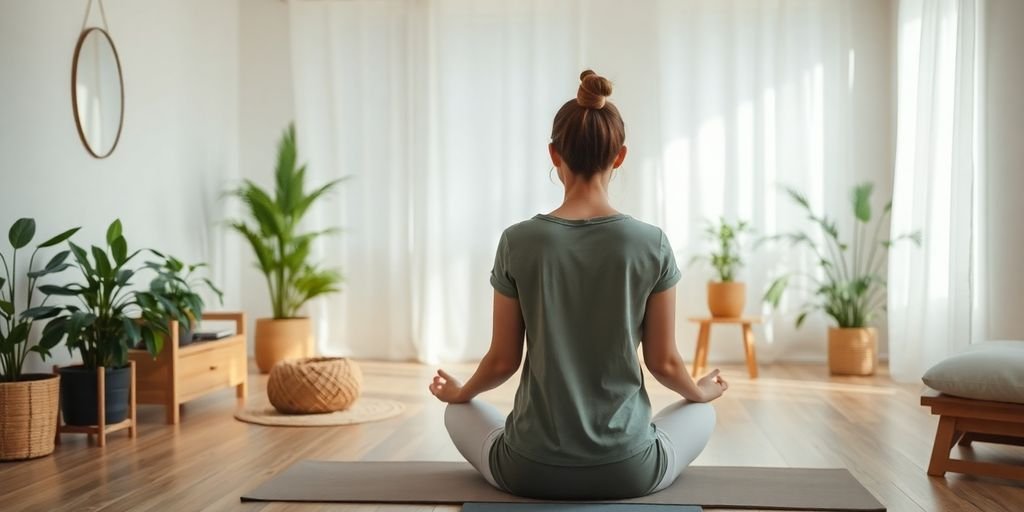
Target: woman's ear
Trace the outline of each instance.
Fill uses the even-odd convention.
[[[616,169],[621,166],[626,156],[627,152],[627,148],[624,144],[620,149],[613,163],[612,168]]]
[[[554,147],[553,143],[549,143],[549,152],[552,163],[555,168],[560,168],[562,164],[562,160],[556,149]]]

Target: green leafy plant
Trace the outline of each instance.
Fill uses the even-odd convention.
[[[151,261],[144,265],[157,274],[150,283],[150,290],[139,293],[143,302],[155,304],[164,311],[165,316],[178,321],[181,329],[192,330],[196,322],[202,318],[202,313],[205,308],[205,301],[197,291],[204,287],[213,292],[222,304],[224,294],[207,277],[198,277],[197,272],[206,267],[206,263],[186,264],[174,257],[150,250],[161,259],[157,262]],[[172,311],[163,306],[162,299],[169,300],[175,307]]]
[[[0,381],[14,382],[21,378],[25,360],[30,352],[34,352],[44,359],[50,355],[50,351],[61,339],[60,333],[51,332],[44,335],[35,346],[28,343],[34,321],[51,319],[60,313],[59,307],[46,304],[49,298],[47,292],[36,293],[38,280],[45,276],[62,272],[72,265],[66,262],[69,251],[58,252],[42,268],[35,268],[35,258],[39,250],[55,246],[70,238],[79,228],[72,228],[48,239],[35,247],[29,259],[26,288],[19,287],[17,266],[19,250],[29,245],[35,236],[36,224],[32,218],[20,218],[12,225],[7,236],[12,249],[10,260],[1,252],[0,259],[4,268],[4,276],[0,278]],[[19,299],[18,292],[24,290],[24,308],[18,311]],[[40,295],[42,300],[36,302]]]
[[[720,217],[717,223],[708,222],[705,231],[705,237],[713,245],[713,249],[707,254],[694,256],[690,261],[690,265],[700,262],[706,262],[715,270],[719,282],[730,282],[734,280],[738,271],[744,265],[741,256],[740,237],[751,231],[749,224],[741,220],[731,225],[724,217]]]
[[[921,239],[920,231],[883,239],[882,230],[891,212],[892,202],[885,204],[872,229],[871,183],[864,183],[854,187],[851,196],[851,206],[855,221],[852,243],[848,244],[840,238],[836,222],[824,215],[816,214],[805,196],[793,188],[786,188],[787,195],[806,212],[813,226],[822,233],[824,242],[819,242],[804,230],[772,236],[765,240],[787,240],[793,247],[801,246],[809,248],[814,254],[823,278],[808,273],[784,275],[776,279],[765,293],[764,300],[776,308],[791,280],[798,278],[809,285],[815,299],[803,305],[796,319],[796,327],[800,327],[809,313],[822,311],[833,319],[840,328],[856,328],[869,326],[873,318],[885,305],[886,280],[881,274],[888,249],[895,243],[909,240],[919,246]],[[874,233],[869,239],[868,231]]]
[[[314,297],[338,291],[342,278],[338,270],[321,268],[310,262],[311,243],[318,238],[336,231],[332,229],[322,231],[300,232],[299,223],[316,200],[336,187],[342,180],[334,180],[307,193],[305,183],[306,165],[298,165],[294,126],[289,125],[280,142],[275,177],[275,188],[273,196],[249,180],[229,194],[240,199],[248,210],[249,220],[238,220],[231,223],[231,227],[243,236],[252,247],[257,259],[257,266],[265,276],[271,299],[274,319],[297,317],[301,307]]]
[[[127,364],[128,349],[141,342],[154,358],[161,351],[168,332],[168,321],[181,315],[175,302],[160,289],[151,287],[148,293],[141,293],[132,289],[132,280],[140,269],[131,268],[130,264],[143,250],[129,252],[120,221],[116,219],[106,231],[106,247],[91,246],[91,252],[68,242],[83,281],[62,286],[48,285],[40,287],[42,292],[77,299],[77,304],[63,305],[61,314],[49,322],[42,331],[45,339],[50,332],[67,334],[66,345],[71,353],[77,350],[81,354],[84,366],[91,369],[102,367],[120,368]]]

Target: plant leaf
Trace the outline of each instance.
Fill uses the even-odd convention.
[[[82,269],[84,274],[89,275],[93,273],[93,270],[88,258],[86,251],[72,242],[69,242],[69,246],[77,262]]]
[[[110,225],[106,233],[106,240],[108,245],[113,245],[114,240],[122,236],[122,225],[120,219],[115,219]]]
[[[78,295],[83,291],[80,285],[73,284],[71,285],[62,286],[56,285],[42,285],[38,288],[40,292],[46,295],[69,296],[74,296]]]
[[[127,244],[125,238],[119,235],[110,243],[111,251],[112,255],[117,266],[121,265],[126,261],[127,253]]]
[[[12,225],[9,231],[9,242],[14,249],[19,249],[24,247],[29,244],[34,236],[36,227],[34,219],[28,218],[20,218]]]
[[[772,305],[773,308],[777,308],[784,292],[788,285],[789,275],[778,277],[770,286],[769,289],[765,292],[763,300]]]
[[[795,323],[795,327],[799,329],[801,327],[809,313],[808,311],[802,311],[797,317]]]
[[[97,246],[92,246],[92,253],[96,266],[97,274],[98,272],[100,278],[105,280],[111,273],[112,267],[105,251]]]
[[[57,235],[49,239],[38,246],[40,248],[45,248],[53,246],[58,244],[68,239],[72,236],[78,231],[79,231],[80,227],[75,227]]]
[[[52,318],[57,316],[62,310],[62,308],[55,306],[38,306],[36,307],[28,308],[21,313],[21,317],[24,319],[41,320]]]
[[[852,194],[852,199],[854,214],[857,220],[864,223],[870,222],[871,214],[870,198],[873,188],[873,184],[869,182],[865,182],[855,187]]]

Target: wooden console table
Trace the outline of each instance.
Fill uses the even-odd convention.
[[[235,387],[238,399],[244,401],[247,390],[247,346],[245,332],[245,315],[240,312],[221,312],[217,313],[204,313],[202,320],[233,320],[236,325],[236,334],[222,339],[196,342],[182,347],[178,346],[178,322],[171,322],[169,337],[160,355],[154,360],[146,350],[129,350],[129,357],[136,365],[138,403],[164,405],[166,409],[166,420],[169,425],[179,423],[181,404],[220,389]]]
[[[688,320],[700,324],[692,373],[695,378],[699,377],[706,367],[711,327],[714,324],[738,324],[742,326],[743,340],[745,348],[745,356],[749,375],[751,379],[757,378],[758,372],[754,343],[754,338],[751,324],[762,322],[760,317],[693,317]]]

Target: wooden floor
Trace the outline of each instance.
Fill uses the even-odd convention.
[[[125,433],[113,434],[102,449],[81,435],[67,435],[53,456],[19,463],[0,463],[0,511],[102,510],[161,511],[310,511],[314,510],[367,511],[459,511],[452,506],[241,504],[238,496],[299,459],[349,460],[459,460],[459,456],[447,437],[441,422],[442,407],[425,390],[432,368],[416,364],[363,362],[366,395],[397,399],[409,405],[400,418],[364,425],[328,428],[272,428],[243,423],[233,420],[234,395],[230,390],[185,405],[180,426],[164,426],[160,407],[140,407],[140,437],[130,441]],[[749,381],[742,366],[722,367],[733,385],[725,397],[715,403],[720,421],[709,445],[695,464],[847,468],[892,511],[1024,511],[1024,484],[951,475],[943,479],[926,477],[925,470],[937,421],[918,404],[918,386],[896,385],[883,376],[868,378],[829,378],[822,366],[779,365],[762,368],[761,379]],[[1011,460],[1024,464],[1024,448],[980,444],[960,455]],[[511,408],[513,382],[484,396],[504,410]],[[673,400],[669,392],[649,379],[654,406],[661,407]],[[265,376],[251,379],[250,401],[265,394]],[[473,367],[463,365],[450,367],[465,376]]]

